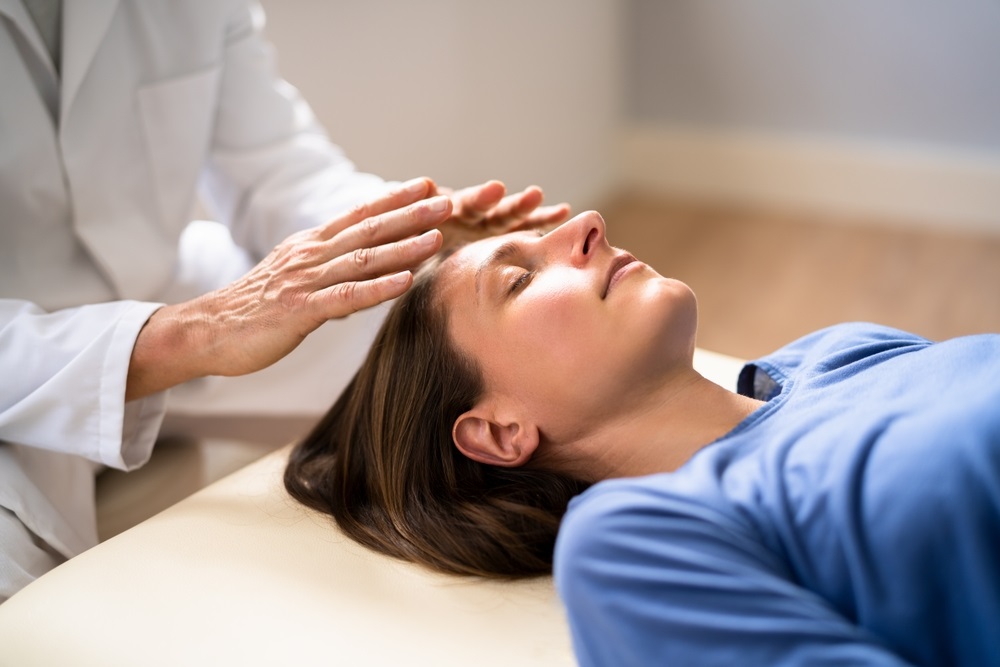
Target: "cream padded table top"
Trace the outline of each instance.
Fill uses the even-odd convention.
[[[289,664],[321,658],[343,665],[547,665],[572,664],[569,641],[559,605],[549,580],[507,584],[438,576],[376,555],[347,540],[323,517],[298,507],[279,486],[287,448],[270,455],[56,569],[0,607],[0,661],[13,665],[150,665]]]
[[[283,490],[281,476],[288,451],[287,446],[215,483],[52,571],[0,606],[0,665],[32,666],[279,665],[308,664],[385,665],[574,665],[565,619],[549,577],[514,584],[443,576],[374,554],[346,539],[327,518],[297,505]],[[698,351],[695,364],[705,376],[731,388],[741,364],[736,359]]]

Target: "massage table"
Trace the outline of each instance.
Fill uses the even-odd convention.
[[[209,439],[195,442],[163,443],[146,468],[99,482],[98,505],[103,542],[37,580],[0,606],[0,666],[152,666],[336,664],[358,666],[412,665],[553,666],[574,664],[567,625],[550,576],[512,583],[441,575],[372,552],[348,540],[328,517],[299,506],[284,492],[281,477],[291,445],[266,453],[243,442]],[[698,349],[694,366],[708,378],[732,390],[742,361]],[[190,485],[222,477],[147,519],[148,507],[174,503],[171,494],[187,494]]]

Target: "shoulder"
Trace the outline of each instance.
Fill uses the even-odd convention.
[[[656,493],[646,485],[629,480],[614,480],[600,483],[592,487],[572,501],[560,527],[556,550],[556,559],[584,551],[595,552],[610,548],[611,544],[644,527],[643,517],[659,516],[662,512],[656,501]]]
[[[602,543],[615,536],[645,532],[655,527],[659,529],[668,528],[673,520],[699,514],[699,506],[695,501],[672,491],[671,474],[666,473],[644,477],[608,480],[595,485],[572,501],[560,529],[560,541],[565,545],[588,546]]]
[[[869,495],[881,499],[873,506],[881,509],[872,519],[885,519],[896,516],[908,507],[914,526],[933,514],[953,512],[964,515],[974,504],[973,499],[979,497],[1000,513],[1000,409],[1000,388],[995,374],[975,368],[970,371],[986,381],[943,386],[934,401],[928,400],[908,411],[905,419],[887,420],[875,439],[865,467],[864,489]]]
[[[882,352],[904,348],[928,346],[932,343],[927,339],[898,329],[864,322],[852,322],[838,325],[819,330],[803,337],[781,348],[759,361],[779,366],[795,366],[801,364],[844,364],[871,357]]]
[[[767,400],[777,393],[785,382],[795,377],[814,372],[822,372],[852,366],[866,366],[877,362],[888,354],[894,356],[900,352],[929,346],[931,342],[923,337],[890,327],[864,322],[851,322],[824,328],[804,336],[767,355],[747,364],[741,373],[737,388],[742,393]]]
[[[772,558],[749,528],[735,515],[689,494],[673,492],[670,488],[670,473],[640,478],[603,482],[593,487],[572,502],[560,528],[554,556],[554,572],[557,586],[565,594],[587,594],[589,588],[620,584],[622,579],[631,578],[636,570],[648,567],[660,573],[699,567],[707,561],[744,562],[748,559],[772,566]]]

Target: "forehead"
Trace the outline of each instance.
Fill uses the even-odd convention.
[[[537,236],[537,232],[523,231],[517,231],[483,239],[464,245],[453,253],[441,266],[438,273],[439,284],[446,289],[466,285],[474,289],[477,272],[481,269],[490,257],[513,241],[520,239],[529,239]]]
[[[462,321],[469,317],[475,319],[486,316],[488,300],[482,299],[477,290],[477,274],[484,269],[489,259],[505,246],[520,240],[527,240],[538,236],[537,232],[518,231],[478,240],[460,247],[440,265],[435,278],[437,299],[449,314],[450,327],[454,327],[457,321]]]
[[[456,259],[460,261],[471,262],[476,268],[499,248],[513,241],[537,237],[540,233],[531,231],[515,231],[474,241],[463,246],[454,253],[450,259]]]

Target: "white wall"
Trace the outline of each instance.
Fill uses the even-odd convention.
[[[280,72],[302,91],[333,138],[361,168],[395,180],[426,174],[453,188],[499,177],[512,189],[535,183],[543,187],[550,202],[570,201],[576,210],[598,204],[614,188],[615,174],[613,160],[621,114],[621,6],[619,0],[423,0],[416,2],[405,0],[263,0],[268,19],[267,35],[277,48]]]

